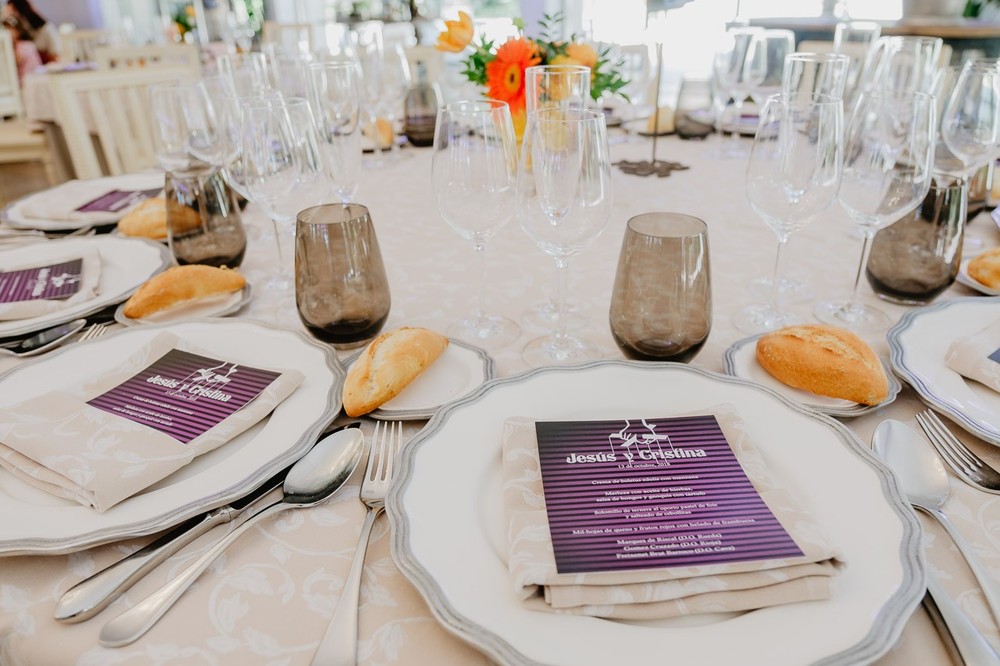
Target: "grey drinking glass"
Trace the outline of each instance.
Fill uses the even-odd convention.
[[[610,306],[610,326],[613,337],[625,356],[633,359],[687,362],[695,356],[707,340],[712,325],[712,301],[707,226],[702,220],[688,215],[673,213],[646,213],[632,218],[628,221],[620,253]]]
[[[388,282],[374,228],[368,209],[360,204],[328,204],[305,209],[297,215],[295,245],[295,298],[300,320],[311,334],[337,348],[347,349],[365,344],[382,330],[389,313],[391,300]]]
[[[233,190],[227,186],[220,168],[211,168],[200,173],[192,175],[166,174],[165,196],[166,200],[167,237],[170,250],[178,264],[202,264],[235,268],[241,264],[246,250],[247,240],[238,205]]]

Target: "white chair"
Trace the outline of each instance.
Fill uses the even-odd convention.
[[[201,71],[200,53],[197,46],[190,44],[170,44],[168,45],[121,46],[102,46],[95,48],[94,52],[98,70],[104,70],[139,67],[166,67],[189,68],[195,76]]]
[[[103,30],[82,30],[74,29],[60,34],[61,49],[59,54],[60,60],[68,62],[93,62],[95,58],[95,51],[98,46],[111,44],[114,40],[114,36],[111,31]]]
[[[9,31],[2,29],[0,33],[0,164],[28,162],[41,162],[50,185],[55,181],[53,164],[45,134],[36,130],[23,115],[23,107],[12,38]]]
[[[156,159],[153,145],[151,119],[147,89],[151,84],[190,79],[192,70],[185,68],[152,67],[78,73],[71,76],[52,76],[51,86],[57,121],[62,130],[77,177],[81,179],[135,172],[155,166]]]
[[[0,35],[0,119],[8,117],[21,117],[24,111],[21,96],[16,58],[10,31],[4,29]]]

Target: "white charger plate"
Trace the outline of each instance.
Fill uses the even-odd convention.
[[[449,338],[449,344],[442,355],[412,382],[398,395],[366,416],[380,420],[418,420],[429,419],[445,404],[464,397],[495,376],[495,364],[493,358],[484,350],[454,338]],[[364,350],[347,358],[344,365],[349,369]]]
[[[124,313],[126,303],[122,303],[115,311],[114,317],[117,322],[127,326],[173,323],[193,319],[209,317],[221,317],[234,314],[240,310],[251,300],[252,294],[251,286],[248,282],[242,289],[228,294],[224,294],[180,304],[142,318],[127,317]]]
[[[0,468],[0,554],[65,553],[111,541],[159,531],[205,511],[237,499],[303,455],[340,409],[344,371],[329,347],[314,342],[305,334],[250,320],[194,320],[165,326],[138,326],[66,347],[35,361],[25,363],[0,376],[0,408],[53,390],[69,387],[115,366],[162,332],[168,331],[220,357],[248,365],[296,369],[305,375],[303,383],[264,420],[221,447],[203,455],[149,489],[118,504],[103,513],[38,490]]]
[[[1000,319],[1000,297],[970,297],[946,301],[905,313],[887,335],[893,370],[905,381],[911,385],[925,402],[945,414],[975,436],[1000,446],[1000,394],[975,381],[966,379],[945,365],[945,356],[949,347],[955,340],[972,335]]]
[[[389,494],[387,507],[393,527],[392,551],[397,564],[423,594],[438,619],[452,631],[481,648],[500,663],[578,666],[647,661],[651,655],[666,655],[679,663],[733,663],[752,665],[868,663],[887,651],[897,640],[909,616],[924,594],[925,578],[918,523],[886,467],[842,425],[753,383],[678,364],[604,361],[570,368],[544,368],[488,383],[471,396],[443,408],[403,450],[400,478]],[[836,579],[831,600],[792,604],[736,615],[710,615],[655,622],[630,622],[529,611],[517,601],[508,578],[501,492],[500,432],[505,419],[519,415],[560,420],[661,416],[707,408],[720,403],[733,403],[745,421],[747,432],[758,443],[776,480],[803,499],[848,564]]]
[[[0,265],[4,264],[4,255],[15,256],[19,260],[38,261],[42,266],[48,257],[58,253],[62,256],[78,247],[96,250],[101,256],[101,274],[96,296],[90,300],[82,301],[62,310],[24,319],[0,321],[0,338],[26,334],[85,316],[126,299],[146,280],[173,264],[173,259],[168,249],[161,244],[143,239],[114,237],[103,235],[39,242],[0,251]]]
[[[91,226],[104,226],[115,222],[96,224],[83,220],[63,220],[29,217],[24,214],[24,206],[37,198],[50,198],[59,195],[59,184],[50,188],[33,193],[12,202],[0,212],[0,220],[17,229],[32,229],[44,231],[69,231]],[[90,180],[95,196],[117,189],[125,191],[146,190],[164,186],[164,174],[160,172],[146,172],[103,177]],[[129,211],[124,209],[118,217],[122,217]]]
[[[979,292],[989,296],[1000,296],[1000,290],[992,288],[980,282],[968,274],[968,265],[974,257],[970,256],[962,259],[959,272],[956,277],[957,281]]]
[[[893,402],[902,388],[902,384],[895,376],[887,365],[883,362],[888,382],[888,393],[886,399],[876,405],[864,405],[851,401],[815,394],[811,392],[786,385],[775,378],[756,361],[756,342],[762,334],[738,340],[724,352],[724,369],[726,374],[742,378],[767,387],[790,399],[819,412],[840,418],[853,418],[881,408]]]

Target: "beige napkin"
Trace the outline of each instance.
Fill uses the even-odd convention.
[[[711,407],[699,413],[714,413],[741,466],[771,511],[803,552],[802,557],[720,564],[623,571],[562,574],[557,572],[547,519],[533,419],[516,418],[506,421],[503,437],[503,487],[510,575],[516,595],[532,608],[557,612],[621,619],[657,619],[698,613],[744,611],[775,605],[828,598],[832,592],[832,578],[843,563],[806,510],[791,493],[772,484],[763,457],[743,433],[742,421],[731,405]]]
[[[77,389],[50,392],[0,410],[0,465],[22,480],[51,493],[103,511],[159,481],[200,455],[221,446],[265,417],[301,383],[303,374],[295,370],[267,369],[280,374],[250,402],[186,444],[162,432],[87,404],[91,400],[131,378],[173,349],[180,350],[213,358],[218,356],[199,350],[196,346],[169,333],[161,333],[117,368],[87,381]]]
[[[1000,319],[989,326],[970,337],[957,340],[950,345],[946,353],[945,362],[948,367],[964,377],[974,380],[1000,393]]]
[[[86,224],[109,224],[118,221],[134,204],[116,211],[79,211],[78,209],[106,194],[116,190],[130,190],[153,189],[152,187],[137,187],[133,184],[129,185],[124,180],[121,186],[110,187],[106,185],[97,185],[95,190],[95,183],[87,180],[70,180],[55,187],[25,199],[19,206],[19,211],[25,218],[78,222]]]
[[[91,248],[79,248],[74,250],[51,253],[43,259],[35,258],[30,260],[20,259],[8,260],[7,255],[12,253],[5,253],[0,272],[11,272],[38,267],[54,265],[77,259],[82,259],[81,283],[79,289],[70,297],[62,299],[39,299],[0,303],[0,321],[26,319],[56,312],[92,299],[97,295],[101,274],[101,261],[99,252]]]

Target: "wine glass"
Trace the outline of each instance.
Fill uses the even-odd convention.
[[[937,71],[943,40],[939,38],[906,36],[880,37],[867,60],[862,76],[861,92],[892,90],[912,91],[930,93],[932,89]]]
[[[271,87],[271,79],[265,54],[257,52],[248,52],[233,54],[223,54],[218,59],[219,74],[223,76],[234,96],[247,96],[259,94]]]
[[[308,71],[309,98],[318,127],[320,146],[324,153],[327,173],[334,194],[341,203],[349,203],[356,191],[362,155],[360,121],[361,105],[360,79],[357,62],[347,60],[331,60],[310,65]]]
[[[836,198],[840,182],[842,158],[843,109],[841,100],[823,95],[778,94],[768,99],[761,114],[749,161],[746,178],[746,193],[751,206],[778,238],[769,303],[762,305],[751,305],[740,310],[733,320],[738,329],[751,333],[774,330],[792,323],[792,316],[781,310],[779,296],[781,250],[792,233],[810,224],[818,213],[827,208]]]
[[[869,21],[843,21],[836,24],[833,43],[835,53],[847,56],[849,60],[844,93],[845,99],[853,101],[857,93],[863,69],[881,33],[881,26],[877,22]]]
[[[750,92],[763,81],[767,67],[767,53],[762,40],[762,32],[761,28],[737,27],[727,31],[722,48],[716,52],[713,63],[716,79],[722,89],[727,92],[734,102],[732,112],[734,119],[730,138],[722,156],[736,157],[745,156],[748,152],[740,141],[739,126],[742,119],[743,104]]]
[[[273,222],[277,243],[277,274],[268,281],[267,287],[281,291],[289,289],[290,284],[281,239],[283,235],[291,235],[298,212],[321,202],[327,191],[325,170],[312,115],[307,100],[300,98],[272,97],[245,99],[242,115],[242,163],[244,184],[251,200],[261,208]]]
[[[768,29],[760,33],[764,58],[763,66],[764,70],[763,76],[750,91],[750,95],[759,110],[768,97],[783,91],[783,75],[787,56],[795,53],[795,37],[793,31],[781,29]]]
[[[172,82],[151,85],[148,92],[153,118],[153,145],[159,164],[164,170],[179,175],[193,175],[222,160],[219,149],[221,134],[214,106],[209,98],[207,90],[196,82]]]
[[[377,123],[378,117],[378,107],[381,97],[383,44],[381,30],[371,29],[356,33],[356,53],[361,75],[361,95],[365,125],[371,134],[374,155],[373,159],[365,161],[365,166],[378,168],[384,165],[382,157],[382,146],[379,136]]]
[[[884,329],[891,321],[886,314],[860,302],[859,289],[874,233],[915,209],[928,193],[932,178],[935,141],[935,104],[933,96],[927,93],[899,90],[862,92],[852,117],[845,141],[843,174],[839,200],[853,221],[861,227],[863,234],[862,251],[851,298],[845,302],[824,302],[817,307],[815,315],[823,322],[863,332]]]
[[[381,84],[378,103],[379,115],[387,120],[391,133],[390,154],[391,159],[398,160],[405,156],[410,157],[409,153],[402,153],[396,139],[396,125],[402,105],[411,84],[411,80],[409,64],[401,44],[397,44],[383,50],[381,66]]]
[[[609,151],[603,114],[587,110],[548,108],[529,113],[523,141],[517,179],[517,212],[521,226],[542,250],[554,258],[559,274],[558,301],[560,305],[559,327],[552,333],[528,343],[521,355],[532,366],[573,363],[601,356],[599,348],[588,340],[568,333],[564,314],[569,260],[597,238],[607,223],[612,208],[612,188]]]
[[[509,107],[504,101],[486,100],[482,101],[459,101],[441,107],[438,112],[433,147],[432,180],[435,197],[440,214],[452,229],[471,242],[479,260],[480,274],[478,297],[473,311],[463,319],[449,326],[448,334],[491,349],[502,347],[514,341],[521,334],[518,325],[507,318],[485,313],[486,249],[488,240],[510,220],[514,212],[517,148]]]
[[[942,111],[940,127],[941,140],[949,153],[958,163],[953,173],[961,179],[967,193],[970,176],[992,160],[1000,147],[1000,61],[994,59],[986,60],[975,59],[965,62]]]

